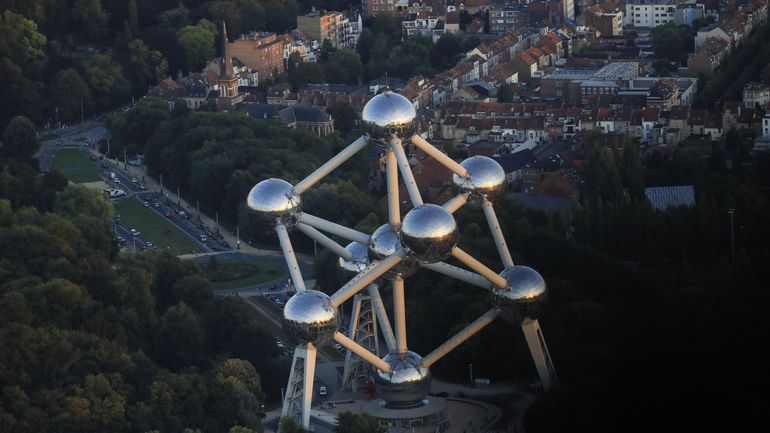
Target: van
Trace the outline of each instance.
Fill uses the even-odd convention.
[[[205,243],[207,240],[207,236],[203,235],[200,235],[200,241]]]

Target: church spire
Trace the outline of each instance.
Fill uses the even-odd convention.
[[[232,62],[231,58],[229,54],[227,33],[225,21],[223,19],[222,24],[222,59],[220,67],[220,78],[227,79],[232,77],[232,73],[233,69]]]

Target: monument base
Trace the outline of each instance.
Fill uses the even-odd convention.
[[[388,428],[390,432],[439,433],[447,430],[449,426],[449,419],[446,400],[439,397],[429,396],[424,399],[422,405],[417,407],[400,409],[389,408],[385,406],[385,401],[381,399],[372,400],[362,405],[362,412],[367,413],[377,418],[381,426]]]

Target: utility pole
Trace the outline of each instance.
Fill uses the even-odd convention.
[[[127,170],[127,152],[125,147],[123,148],[124,158],[124,170]]]
[[[200,208],[199,201],[197,198],[196,200],[197,214],[197,218],[200,223],[201,220],[200,215]]]
[[[177,204],[179,209],[181,209],[181,201],[180,188],[178,184],[177,189]]]
[[[219,234],[219,225],[218,216],[218,212],[215,213],[216,221],[216,232],[218,236]]]
[[[470,382],[470,386],[473,387],[474,382],[472,366],[472,363],[469,363],[469,368]]]
[[[237,250],[240,250],[240,244],[239,229],[239,225],[236,225],[236,234],[237,238],[236,247]]]
[[[159,175],[160,185],[160,191],[159,191],[162,197],[164,195],[163,192],[163,181],[162,174]]]
[[[81,96],[80,100],[81,116],[81,123],[84,123],[84,114],[83,103],[83,99]]]
[[[731,251],[731,260],[734,260],[735,247],[734,236],[734,214],[735,210],[734,208],[730,208],[729,207],[728,212],[730,216],[730,229]]]
[[[109,157],[110,153],[110,139],[108,136],[107,141],[107,146],[108,144],[107,150],[107,154]]]

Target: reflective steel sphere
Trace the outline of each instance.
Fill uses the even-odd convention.
[[[351,242],[344,248],[351,253],[353,257],[352,260],[347,260],[341,257],[338,259],[338,263],[341,280],[346,281],[365,269],[370,263],[368,255],[368,245],[357,242]]]
[[[502,316],[507,320],[517,323],[526,318],[536,318],[540,305],[544,302],[546,294],[546,283],[540,274],[532,268],[525,266],[515,266],[502,272],[500,276],[506,279],[509,285],[507,289],[493,290],[493,303],[496,309],[501,312]]]
[[[296,194],[292,185],[284,180],[274,179],[265,179],[252,188],[247,197],[247,206],[273,227],[279,223],[283,224],[290,228],[296,223],[297,217],[301,209],[300,206],[301,203],[300,196]]]
[[[430,263],[438,262],[448,257],[458,241],[459,233],[457,224],[452,214],[442,207],[432,204],[425,204],[409,211],[405,216],[402,223],[400,234],[401,242],[410,250],[410,254],[420,261]]]
[[[431,377],[429,369],[421,366],[422,358],[413,352],[408,351],[402,354],[392,353],[387,355],[382,359],[394,369],[392,373],[381,372],[378,368],[375,375],[375,385],[380,395],[386,401],[386,407],[395,408],[405,408],[421,406],[423,398],[430,392]]]
[[[506,187],[506,176],[505,172],[498,162],[491,158],[478,155],[466,159],[460,165],[468,171],[470,177],[463,177],[453,174],[453,184],[462,192],[466,192],[470,193],[468,204],[475,208],[479,208],[485,196],[489,201],[494,202],[504,195]]]
[[[362,112],[361,119],[362,128],[370,136],[372,143],[383,149],[386,141],[394,135],[404,141],[408,141],[418,131],[418,123],[416,111],[411,102],[403,96],[386,89],[384,92],[371,99],[365,106]]]
[[[330,297],[322,292],[310,290],[298,292],[287,301],[283,311],[283,327],[286,332],[292,335],[300,343],[311,343],[317,347],[323,346],[330,342],[338,328],[340,321],[338,309],[331,306]]]
[[[369,256],[370,260],[381,260],[388,257],[403,247],[398,233],[388,224],[384,224],[377,229],[371,236],[369,246]],[[412,275],[419,268],[419,263],[411,256],[406,256],[400,263],[383,275],[383,277],[389,280],[393,279],[398,275],[405,277]]]

